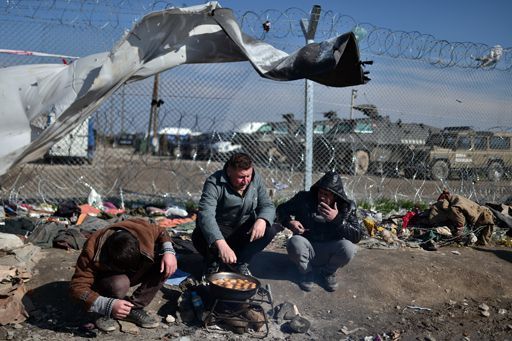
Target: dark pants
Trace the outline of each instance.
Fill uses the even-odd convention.
[[[96,291],[103,296],[124,299],[134,304],[134,309],[141,309],[147,306],[152,300],[163,285],[166,279],[160,272],[160,259],[158,258],[153,264],[149,263],[145,263],[138,271],[132,274],[107,273],[98,278],[94,284]],[[130,297],[126,297],[130,288],[140,284]]]
[[[242,225],[234,229],[231,229],[227,227],[221,227],[221,231],[227,243],[236,254],[238,263],[249,263],[254,255],[262,251],[273,239],[277,231],[269,224],[267,225],[264,236],[250,243],[250,230],[254,224],[254,220],[251,219]],[[207,262],[218,261],[219,259],[218,249],[213,245],[210,247],[207,243],[200,228],[196,226],[193,232],[192,237],[193,244],[197,251],[205,258]]]

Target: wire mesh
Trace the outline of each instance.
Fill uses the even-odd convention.
[[[320,19],[316,37],[317,42],[352,30],[359,38],[361,60],[373,60],[369,84],[351,88],[332,88],[315,84],[313,156],[314,181],[327,170],[336,170],[343,174],[347,192],[356,200],[372,201],[384,197],[400,200],[432,201],[444,187],[478,201],[498,201],[511,192],[512,150],[510,145],[512,121],[510,100],[512,91],[510,48],[467,42],[461,43],[436,40],[433,36],[416,32],[391,31],[324,9]],[[205,177],[220,167],[233,152],[243,151],[252,155],[274,198],[288,197],[303,187],[305,166],[304,81],[276,82],[259,77],[248,63],[185,65],[160,74],[156,83],[154,78],[125,85],[114,94],[80,127],[51,149],[44,159],[17,167],[2,177],[2,196],[11,200],[57,202],[66,199],[84,199],[93,188],[105,197],[139,200],[158,197],[169,197],[198,200]],[[5,1],[0,8],[0,28],[4,34],[2,49],[45,52],[65,56],[84,56],[109,50],[136,19],[150,11],[168,8],[173,3],[134,1],[19,1]],[[269,10],[259,13],[249,11],[237,14],[243,32],[290,52],[305,44],[299,19],[309,17],[309,9],[290,8],[283,11]],[[25,64],[71,62],[70,58],[55,58],[14,54],[0,54],[0,67]],[[47,116],[32,122],[34,137],[52,121]],[[442,144],[449,139],[456,139],[449,148]]]

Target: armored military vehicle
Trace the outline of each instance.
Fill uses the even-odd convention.
[[[482,175],[493,181],[499,181],[512,170],[512,152],[511,143],[512,133],[504,132],[476,131],[469,127],[448,127],[439,132],[430,136],[425,146],[409,152],[406,157],[408,161],[404,168],[405,176],[410,177],[417,177],[437,180],[448,179],[456,176],[478,178]]]
[[[412,149],[424,145],[429,135],[441,129],[424,124],[414,123],[392,122],[388,116],[381,116],[375,105],[367,104],[352,107],[364,113],[368,117],[353,119],[338,119],[331,129],[325,134],[315,139],[314,148],[314,160],[316,169],[321,170],[334,169],[342,173],[360,175],[370,172],[380,174],[397,175],[401,173],[405,162],[404,156]]]

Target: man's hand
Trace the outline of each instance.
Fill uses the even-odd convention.
[[[217,247],[219,251],[219,256],[222,262],[226,264],[233,264],[237,262],[237,258],[235,253],[229,246],[225,240],[222,239],[220,240],[215,241]]]
[[[335,219],[338,214],[337,204],[335,201],[334,205],[334,208],[332,208],[324,202],[320,202],[318,210],[321,215],[329,222]]]
[[[291,220],[289,223],[288,227],[293,233],[297,234],[302,235],[306,230],[300,222],[300,221],[295,220]]]
[[[251,233],[250,242],[252,242],[263,237],[265,233],[266,227],[266,221],[263,219],[259,218],[258,220],[257,218],[253,226],[249,231],[248,234]]]
[[[167,278],[173,274],[177,269],[177,261],[176,256],[170,253],[165,253],[162,257],[161,264],[160,273],[162,273],[164,278]]]
[[[132,308],[134,305],[128,301],[120,299],[116,299],[112,307],[112,312],[111,314],[113,318],[118,319],[122,319],[126,317],[130,312]]]

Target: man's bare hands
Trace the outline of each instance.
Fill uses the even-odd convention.
[[[324,202],[320,202],[318,209],[319,213],[329,222],[335,219],[338,214],[337,204],[338,203],[334,202],[334,208],[332,208]]]
[[[237,262],[237,258],[235,253],[229,246],[226,241],[222,239],[223,240],[218,240],[215,242],[217,247],[219,251],[219,256],[222,262],[226,264],[233,264]]]
[[[164,277],[164,278],[168,278],[170,276],[177,270],[177,261],[176,256],[170,253],[165,253],[162,257],[161,264],[160,273],[162,273]]]
[[[253,226],[249,231],[250,235],[251,233],[250,242],[252,242],[263,237],[265,233],[266,225],[266,221],[263,219],[259,218],[258,220],[257,218]]]
[[[128,301],[120,299],[116,299],[112,307],[112,312],[111,314],[113,318],[118,319],[122,319],[126,317],[130,312],[132,308],[134,305]]]
[[[300,222],[296,220],[291,220],[289,223],[288,227],[293,233],[301,235],[302,234],[306,231],[306,230]]]

